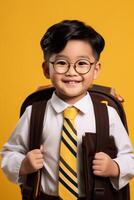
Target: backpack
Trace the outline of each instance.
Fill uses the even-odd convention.
[[[119,115],[128,133],[128,130],[126,116],[121,102],[111,94],[111,89],[112,88],[98,85],[93,85],[92,88],[89,88],[90,94],[93,101],[95,113],[96,123],[96,134],[89,133],[85,133],[85,135],[82,140],[83,160],[83,164],[85,185],[86,191],[85,190],[86,196],[86,200],[103,200],[107,198],[110,200],[130,200],[129,189],[129,183],[123,188],[121,190],[117,191],[113,188],[108,178],[94,176],[91,169],[91,165],[95,152],[100,151],[106,152],[111,158],[115,158],[117,154],[117,149],[115,145],[114,138],[109,136],[109,125],[107,109],[106,104],[107,104],[115,108]],[[20,116],[23,114],[27,106],[32,105],[32,110],[30,122],[29,143],[29,151],[36,148],[40,148],[42,134],[43,124],[44,115],[47,102],[51,97],[53,92],[55,89],[52,87],[46,87],[45,89],[37,91],[29,95],[24,101],[21,107]],[[21,186],[22,200],[37,200],[40,195],[41,185],[41,176],[42,170],[38,170],[37,172],[27,175],[25,183]],[[103,133],[103,140],[100,139],[102,136]],[[104,147],[106,143],[108,147]]]

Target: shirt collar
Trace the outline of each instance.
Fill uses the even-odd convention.
[[[84,114],[89,112],[92,104],[92,101],[89,93],[87,91],[87,93],[84,97],[74,104],[72,105],[71,106],[73,106],[77,108],[79,110]],[[54,109],[57,113],[61,113],[62,112],[68,107],[71,107],[69,106],[71,105],[67,103],[58,97],[54,91],[51,99],[51,104]]]

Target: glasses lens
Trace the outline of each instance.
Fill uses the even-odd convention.
[[[54,63],[54,68],[56,72],[61,73],[65,73],[68,69],[68,65],[69,65],[67,61],[65,60],[56,60]]]
[[[78,60],[75,66],[76,66],[76,71],[81,74],[85,74],[86,73],[90,70],[91,66],[91,63],[87,60],[81,59],[83,60]]]

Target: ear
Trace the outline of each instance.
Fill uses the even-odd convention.
[[[49,71],[49,67],[47,63],[45,62],[43,62],[42,65],[44,75],[48,80],[50,78]]]
[[[94,79],[96,79],[100,73],[101,67],[101,65],[98,61],[95,65],[94,72]]]

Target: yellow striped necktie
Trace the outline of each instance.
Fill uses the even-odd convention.
[[[64,120],[62,133],[61,138],[60,154],[59,171],[59,195],[61,199],[66,200],[76,200],[78,197],[78,191],[77,172],[77,134],[74,121],[79,110],[74,107],[69,107],[64,110]]]

